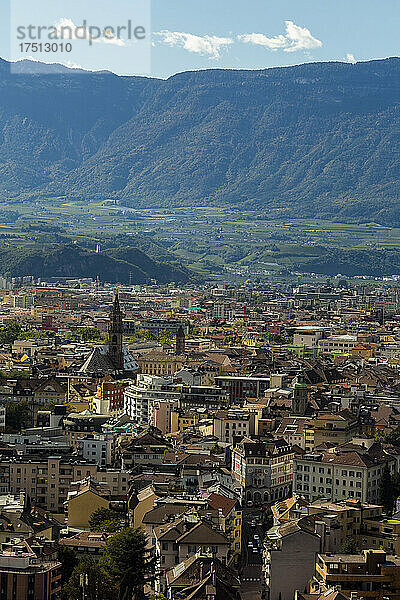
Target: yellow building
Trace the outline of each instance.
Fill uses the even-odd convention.
[[[344,410],[337,414],[321,414],[304,425],[304,445],[306,452],[310,452],[320,445],[326,443],[333,443],[339,445],[344,444],[352,440],[355,435],[359,433],[359,425],[356,417],[347,410]]]
[[[76,492],[70,492],[67,501],[65,502],[66,514],[66,523],[68,527],[82,529],[89,529],[89,521],[91,514],[100,508],[109,508],[109,501],[98,493],[89,488]]]
[[[183,431],[190,429],[197,425],[199,421],[199,415],[195,413],[178,411],[171,411],[171,433],[175,433]]]
[[[143,518],[146,513],[152,510],[158,497],[155,493],[152,484],[139,491],[136,495],[135,495],[129,499],[129,512],[131,525],[135,528],[142,527]]]

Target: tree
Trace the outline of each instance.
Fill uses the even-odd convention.
[[[342,544],[341,545],[339,551],[339,553],[344,554],[357,554],[361,551],[355,539],[351,537],[346,537]]]
[[[391,444],[393,445],[400,446],[400,429],[399,427],[394,430],[384,435],[383,439],[383,443]]]
[[[26,427],[31,424],[32,420],[31,410],[29,405],[27,401],[23,401],[17,402],[9,401],[6,406],[6,427],[8,431],[15,432],[20,432],[22,428]]]
[[[114,533],[121,530],[122,528],[121,518],[117,512],[105,507],[101,507],[92,513],[89,519],[89,525],[91,530],[98,532]]]
[[[91,341],[100,341],[104,338],[103,337],[101,333],[97,328],[91,327],[84,327],[79,330],[79,331],[82,341],[86,342]]]
[[[83,597],[87,600],[115,600],[118,593],[116,583],[104,567],[90,556],[84,556],[75,567],[68,582],[64,587],[63,592],[63,596],[65,600],[76,600]]]
[[[108,539],[105,548],[103,552],[102,563],[111,576],[115,577],[119,584],[119,600],[130,600],[135,593],[135,599],[144,595],[143,588],[146,582],[150,581],[154,578],[155,562],[155,558],[149,558],[146,549],[146,535],[139,529],[134,529],[128,528]]]
[[[61,572],[61,586],[65,585],[72,575],[74,569],[77,565],[78,561],[77,556],[74,550],[65,546],[60,546],[58,550],[58,560],[62,563]]]
[[[392,477],[388,464],[386,462],[383,472],[380,484],[380,502],[383,506],[387,514],[391,515],[393,511],[395,502],[397,495],[397,490]]]
[[[0,344],[13,344],[16,339],[18,338],[22,331],[21,325],[16,322],[11,322],[1,327],[0,328]]]

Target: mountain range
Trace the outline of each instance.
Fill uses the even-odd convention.
[[[120,204],[131,207],[215,205],[264,211],[272,216],[313,216],[354,221],[372,220],[392,225],[400,220],[400,58],[355,63],[310,63],[297,66],[256,71],[230,70],[210,70],[180,73],[166,80],[59,69],[51,75],[29,74],[22,68],[19,74],[12,73],[6,61],[0,61],[0,197],[8,201],[43,200],[64,197],[85,201],[113,199]]]

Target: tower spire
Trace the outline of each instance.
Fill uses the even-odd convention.
[[[109,342],[108,355],[114,366],[117,371],[123,370],[124,366],[123,343],[123,314],[120,307],[118,289],[115,289],[113,297],[113,305],[112,310],[109,316]]]

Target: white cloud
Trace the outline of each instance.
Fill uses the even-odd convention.
[[[285,21],[286,31],[286,38],[290,41],[290,46],[284,50],[290,52],[301,50],[308,50],[317,48],[322,47],[322,42],[312,36],[309,30],[296,25],[291,21]]]
[[[355,64],[357,63],[357,61],[352,53],[347,53],[346,56],[346,60],[348,63]]]
[[[251,34],[243,34],[237,36],[239,40],[250,44],[263,46],[272,50],[283,48],[287,45],[286,37],[282,34],[278,36],[270,38],[263,34],[259,33],[253,33]]]
[[[250,43],[254,45],[259,45],[272,50],[282,49],[286,52],[294,52],[304,50],[310,50],[322,47],[322,42],[316,38],[312,36],[311,32],[307,28],[298,26],[291,21],[285,21],[285,34],[281,34],[272,38],[260,33],[243,34],[237,36],[239,40],[245,43]]]
[[[110,32],[107,38],[102,30],[99,35],[99,28],[93,29],[91,31],[90,26],[76,25],[70,18],[63,18],[54,25],[58,38],[65,40],[87,40],[93,43],[102,43],[120,46],[125,46],[126,42],[122,39],[117,37]]]
[[[200,36],[188,33],[176,32],[165,30],[156,33],[157,36],[163,41],[161,42],[173,47],[176,46],[181,47],[190,52],[208,56],[212,59],[218,59],[221,55],[221,50],[234,43],[231,38],[212,36],[208,35]]]

